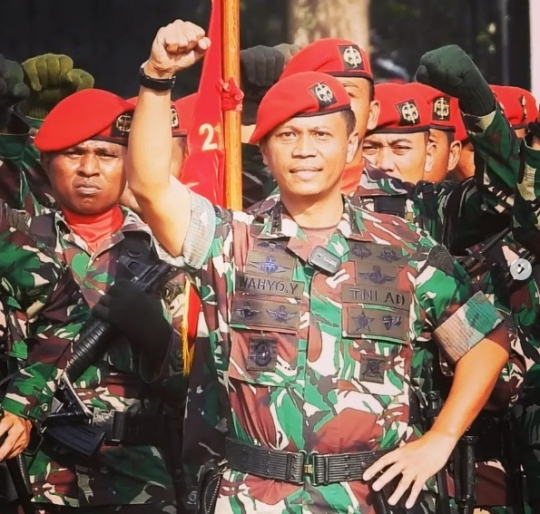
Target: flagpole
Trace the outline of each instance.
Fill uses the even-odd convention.
[[[242,182],[241,133],[241,121],[240,112],[230,110],[224,112],[224,137],[225,159],[225,192],[226,206],[231,209],[242,210]],[[240,52],[239,17],[239,0],[223,0],[223,65],[225,81],[232,77],[239,86],[240,83],[239,52]]]

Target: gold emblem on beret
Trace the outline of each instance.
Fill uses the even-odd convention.
[[[132,115],[127,113],[121,115],[116,119],[115,126],[116,131],[121,134],[128,134],[130,130],[132,121]]]
[[[317,99],[319,104],[319,108],[323,109],[337,102],[334,94],[330,87],[324,82],[319,82],[312,87],[311,90]]]
[[[433,103],[433,119],[437,121],[449,121],[450,117],[450,103],[447,97],[442,96],[435,99]]]
[[[420,114],[417,106],[414,100],[410,100],[397,105],[400,116],[400,125],[404,125],[413,126],[417,124],[420,118]]]
[[[343,56],[344,62],[348,64],[352,67],[356,68],[360,66],[362,62],[362,58],[361,54],[358,49],[352,46],[348,46],[344,51]]]

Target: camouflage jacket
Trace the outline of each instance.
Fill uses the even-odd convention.
[[[256,219],[253,215],[214,208],[204,199],[192,194],[192,220],[182,256],[171,261],[184,266],[202,298],[215,371],[228,396],[232,412],[227,436],[250,443],[280,450],[328,453],[340,453],[393,447],[422,435],[420,426],[409,424],[411,390],[420,388],[424,376],[412,367],[414,353],[423,349],[434,354],[440,351],[452,365],[502,321],[483,293],[476,292],[463,269],[427,235],[400,218],[357,210],[346,199],[343,217],[325,248],[342,261],[339,271],[331,277],[306,264],[313,247],[297,224],[274,207]],[[315,486],[308,480],[304,486],[275,482],[226,468],[220,490],[216,512],[235,512],[243,508],[297,512],[372,512],[367,502],[367,486],[360,482],[339,483],[331,486]]]
[[[0,198],[15,209],[22,209],[32,215],[47,212],[56,205],[48,178],[39,161],[39,153],[33,144],[33,140],[31,136],[31,129],[23,119],[13,115],[10,128],[12,133],[0,134]]]
[[[62,291],[63,302],[58,311],[59,326],[68,342],[40,341],[47,329],[37,320],[29,320],[27,364],[9,384],[3,404],[6,410],[40,423],[47,418],[58,378],[72,355],[73,347],[71,343],[80,333],[82,326],[62,323],[75,307],[71,294],[81,298],[77,303],[81,319],[88,320],[91,309],[112,283],[116,274],[121,242],[128,231],[142,232],[150,237],[149,230],[134,213],[124,209],[125,219],[123,227],[100,246],[97,252],[90,254],[84,241],[69,229],[61,213],[54,213],[54,225],[57,237],[53,255],[69,270],[69,282]],[[45,440],[37,454],[28,458],[29,469],[36,501],[76,507],[94,505],[141,504],[163,501],[172,503],[174,496],[172,480],[166,468],[162,450],[152,446],[136,445],[103,445],[95,459],[87,461],[79,460],[64,449]],[[116,339],[106,354],[87,370],[74,384],[75,391],[95,415],[112,411],[158,416],[162,408],[162,393],[169,393],[169,397],[183,398],[184,381],[181,374],[179,337],[176,332],[170,356],[161,373],[162,381],[148,383],[143,378],[141,355],[123,338]],[[177,323],[181,304],[181,291],[173,280],[167,287],[164,307],[172,323]]]

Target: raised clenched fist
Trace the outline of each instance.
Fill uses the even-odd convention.
[[[205,35],[205,31],[200,27],[190,22],[186,22],[181,20],[177,20],[172,23],[160,29],[157,33],[152,45],[150,58],[145,65],[144,70],[147,75],[157,78],[167,78],[171,77],[181,70],[190,67],[202,57],[208,49],[210,45],[210,40]]]

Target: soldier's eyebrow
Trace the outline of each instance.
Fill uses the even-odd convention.
[[[369,145],[381,147],[382,145],[382,143],[378,141],[375,141],[367,139],[363,142],[364,145],[367,144]]]
[[[398,137],[400,138],[388,140],[388,142],[390,146],[402,143],[412,144],[412,140],[406,137]]]
[[[348,87],[360,89],[359,85],[355,83],[344,80],[341,82],[344,87]]]

